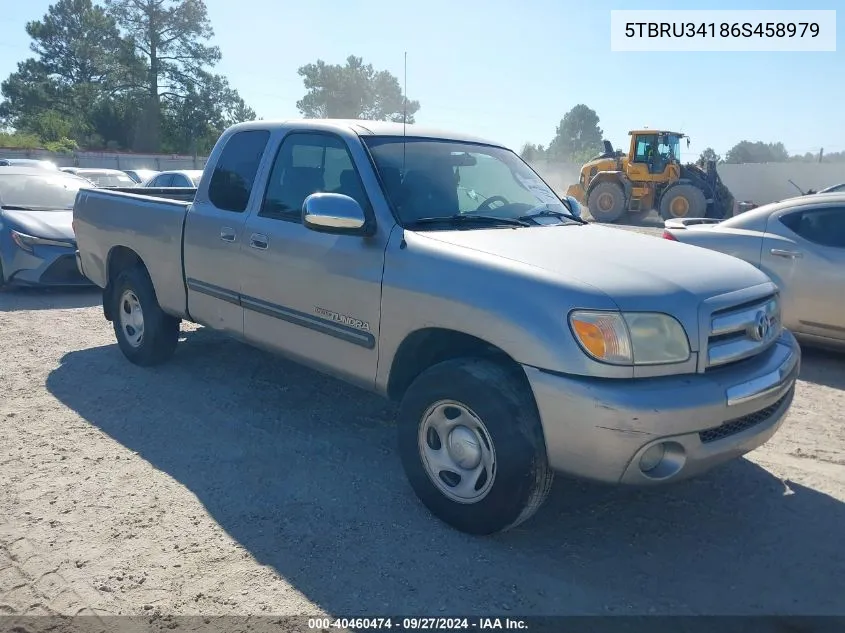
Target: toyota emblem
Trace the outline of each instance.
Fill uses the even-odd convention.
[[[768,338],[772,325],[770,317],[764,312],[760,311],[756,315],[754,324],[749,328],[751,337],[752,338],[757,341],[763,341]]]

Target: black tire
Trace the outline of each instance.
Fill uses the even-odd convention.
[[[605,223],[614,223],[626,213],[626,202],[623,187],[617,183],[608,181],[597,184],[590,192],[588,198],[588,207],[590,214],[596,222]]]
[[[677,218],[700,218],[705,216],[707,209],[707,202],[704,192],[693,184],[682,183],[673,185],[665,190],[660,200],[659,209],[661,217],[665,220]]]
[[[152,366],[163,363],[171,357],[175,351],[178,342],[180,320],[163,312],[157,300],[153,284],[145,268],[136,266],[121,271],[115,280],[110,294],[112,303],[111,310],[113,326],[119,347],[128,360],[139,366]],[[140,308],[143,320],[142,334],[136,345],[132,342],[132,334],[137,331],[130,326],[125,325],[120,312],[128,310],[132,296],[136,298]]]
[[[422,503],[439,519],[460,531],[475,535],[487,535],[505,531],[520,524],[532,516],[546,499],[555,475],[548,464],[542,429],[533,396],[523,377],[501,365],[487,360],[464,358],[442,362],[428,369],[416,378],[403,397],[400,407],[398,425],[399,452],[409,483]],[[460,502],[452,499],[439,489],[426,470],[420,438],[426,412],[439,401],[451,401],[465,407],[482,421],[495,455],[493,474],[487,495],[474,502]]]

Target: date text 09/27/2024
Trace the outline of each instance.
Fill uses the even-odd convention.
[[[337,629],[419,631],[480,630],[524,630],[528,628],[527,623],[521,618],[486,617],[469,618],[461,617],[454,618],[438,617],[409,617],[393,618],[389,617],[345,618],[318,617],[308,619],[308,629],[318,631],[329,631]]]

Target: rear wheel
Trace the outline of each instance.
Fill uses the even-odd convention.
[[[399,451],[408,480],[422,503],[438,518],[458,530],[474,535],[488,535],[513,528],[531,517],[547,497],[554,476],[548,464],[541,426],[531,391],[514,371],[488,360],[466,358],[446,361],[424,371],[407,390],[400,407],[398,429]]]
[[[603,182],[596,185],[590,192],[588,198],[588,207],[590,214],[596,222],[605,223],[611,223],[616,221],[624,215],[626,208],[625,197],[623,188],[617,183],[613,182]]]
[[[698,188],[691,184],[675,184],[665,191],[660,200],[659,209],[661,217],[665,220],[680,218],[703,218],[707,209],[707,203],[704,193]]]
[[[179,320],[163,312],[157,300],[152,282],[146,270],[140,267],[133,267],[120,272],[111,291],[112,305],[111,314],[115,333],[119,347],[128,360],[138,365],[149,366],[159,364],[169,359],[175,351],[179,335]]]

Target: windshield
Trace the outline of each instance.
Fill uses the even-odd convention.
[[[92,187],[88,181],[62,172],[52,174],[48,173],[44,175],[26,174],[0,174],[0,205],[4,206],[23,207],[44,210],[62,210],[72,208],[79,188]]]
[[[127,175],[123,174],[81,172],[80,175],[94,183],[99,187],[130,187],[137,183]]]
[[[476,214],[511,219],[542,212],[569,214],[569,210],[531,168],[511,151],[493,146],[444,140],[372,136],[363,138],[373,157],[390,201],[403,224],[411,224],[423,218],[450,218],[455,216]]]
[[[657,150],[664,160],[680,160],[680,140],[679,136],[672,134],[668,134],[659,138]]]

